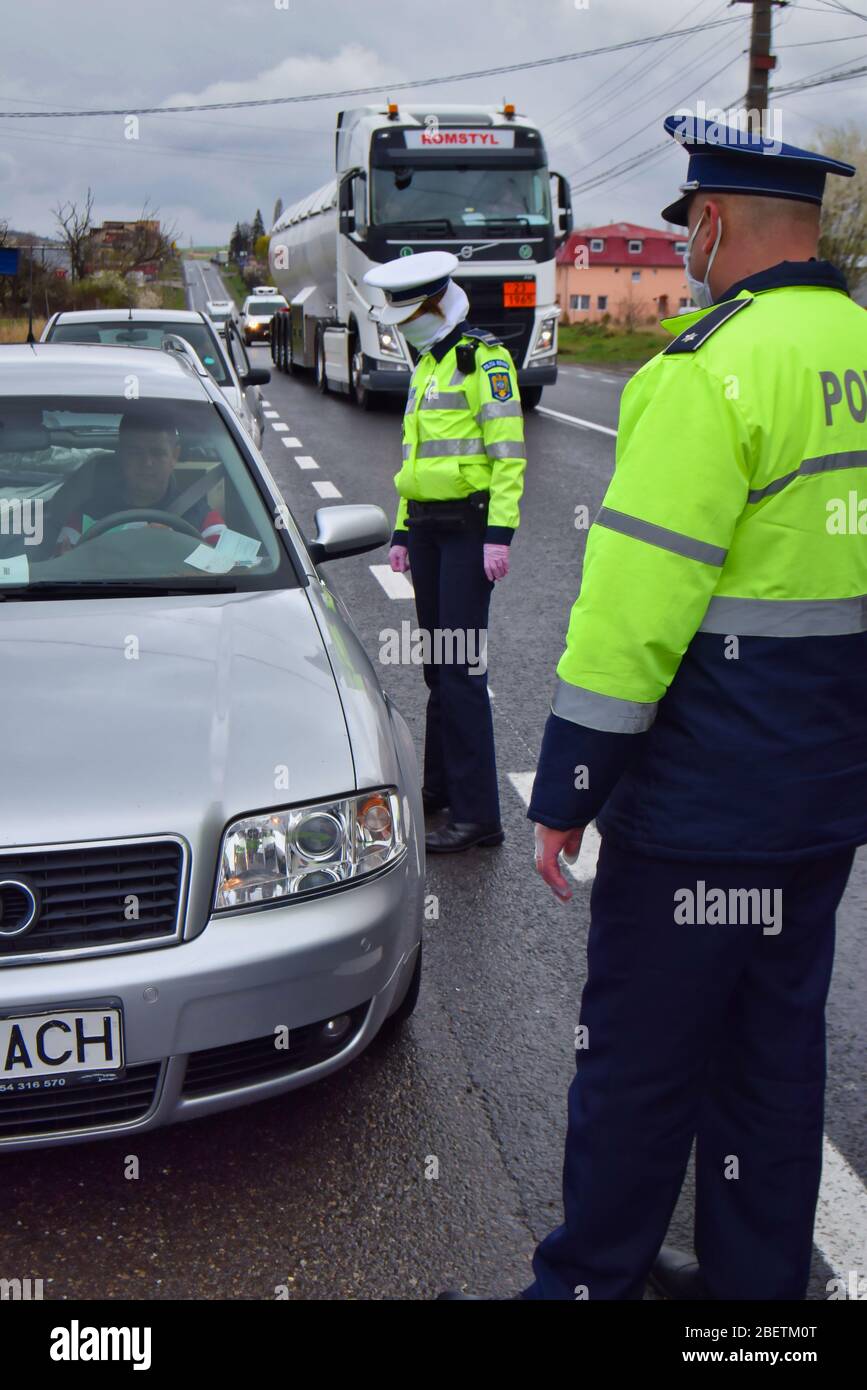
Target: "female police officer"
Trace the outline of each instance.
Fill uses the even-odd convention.
[[[448,252],[426,252],[397,258],[366,273],[364,281],[382,290],[386,301],[380,321],[396,325],[419,356],[410,385],[403,430],[403,464],[395,480],[400,499],[389,560],[394,571],[412,570],[419,625],[427,647],[424,677],[429,690],[424,761],[424,798],[426,809],[450,808],[447,823],[426,837],[429,852],[450,852],[502,843],[493,733],[485,660],[489,600],[494,582],[508,575],[510,542],[518,524],[525,463],[522,414],[514,364],[508,352],[494,337],[466,325],[467,294],[450,278],[460,262]]]

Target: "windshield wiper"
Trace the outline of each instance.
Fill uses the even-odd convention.
[[[67,581],[45,580],[0,588],[0,601],[65,599],[105,597],[174,596],[194,596],[198,594],[227,593],[237,592],[237,584],[229,578],[209,577],[206,582],[198,583],[185,579],[173,582],[169,580],[150,581],[142,580]]]

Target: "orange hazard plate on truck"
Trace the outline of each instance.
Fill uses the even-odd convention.
[[[526,281],[505,281],[503,287],[503,299],[504,307],[535,307],[536,301],[536,284],[534,279]]]

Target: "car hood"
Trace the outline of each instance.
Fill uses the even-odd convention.
[[[2,663],[5,742],[0,846],[166,833],[183,834],[192,844],[206,829],[216,835],[231,818],[250,811],[333,796],[355,787],[352,753],[335,681],[304,589],[235,594],[9,603],[0,605],[0,659]]]

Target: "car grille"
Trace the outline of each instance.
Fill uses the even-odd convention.
[[[313,1066],[347,1047],[360,1030],[370,1005],[366,1003],[348,1012],[351,1020],[351,1026],[336,1043],[321,1035],[326,1020],[289,1031],[287,1048],[276,1048],[274,1033],[258,1038],[189,1054],[182,1094],[187,1096],[228,1091],[293,1073]]]
[[[128,1067],[122,1079],[117,1081],[87,1083],[67,1088],[54,1087],[40,1092],[22,1092],[0,1097],[0,1143],[24,1138],[94,1129],[133,1122],[145,1116],[153,1106],[162,1064],[157,1062]]]
[[[174,839],[41,848],[0,854],[0,880],[11,880],[19,876],[37,893],[40,905],[36,924],[21,936],[2,936],[3,923],[11,923],[7,908],[0,923],[0,958],[70,950],[91,950],[174,936],[178,928],[186,857],[182,845]],[[128,921],[125,914],[134,904],[137,899],[137,918]]]

